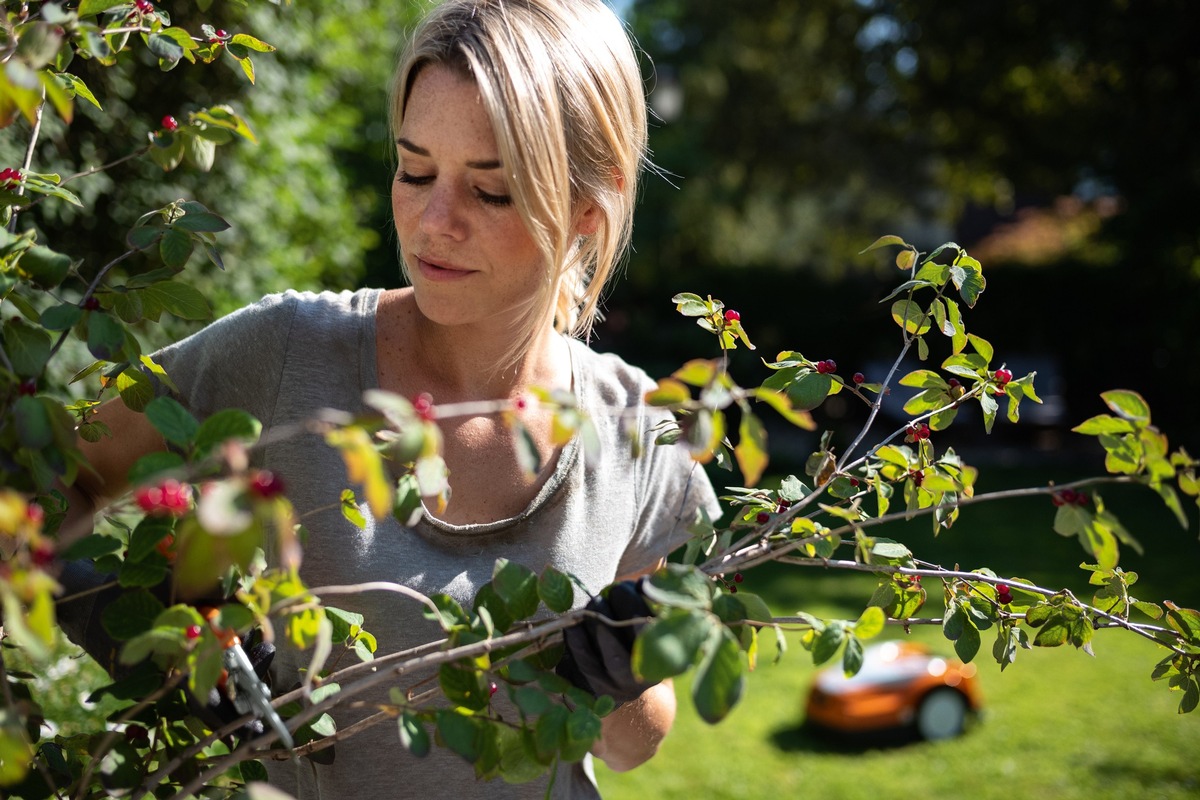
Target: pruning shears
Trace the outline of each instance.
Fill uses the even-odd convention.
[[[223,649],[222,662],[224,673],[217,686],[229,698],[237,712],[244,715],[250,713],[270,726],[275,732],[280,742],[289,750],[294,747],[294,741],[284,722],[272,705],[270,689],[258,675],[242,647],[240,638],[233,630],[221,628],[217,623],[218,609],[207,609],[204,615]]]

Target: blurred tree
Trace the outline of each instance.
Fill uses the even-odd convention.
[[[210,173],[187,168],[166,174],[145,156],[71,184],[91,208],[91,199],[102,198],[87,216],[65,203],[45,203],[19,217],[19,226],[36,226],[83,263],[80,270],[87,275],[125,250],[124,235],[143,212],[181,197],[198,199],[231,221],[234,229],[220,236],[227,269],[223,274],[206,264],[194,279],[221,315],[271,290],[355,287],[369,274],[374,283],[398,282],[387,211],[389,146],[385,108],[388,81],[407,26],[415,16],[418,4],[344,0],[335,11],[299,3],[284,10],[267,3],[224,3],[201,14],[192,3],[163,3],[176,24],[198,33],[203,22],[236,34],[244,26],[280,49],[254,58],[257,87],[247,93],[247,77],[231,58],[224,76],[182,63],[169,73],[121,66],[102,70],[76,65],[107,114],[81,101],[70,138],[58,117],[46,116],[33,160],[34,170],[69,175],[118,159],[141,148],[166,114],[183,120],[189,111],[216,103],[229,103],[248,120],[259,144],[242,143],[223,152]],[[0,136],[0,165],[19,165],[30,137],[29,125],[21,119]],[[178,337],[194,326],[179,323],[147,327],[147,337]],[[157,267],[153,256],[129,262],[131,271]],[[153,115],[133,114],[132,109],[154,108]]]
[[[926,249],[952,237],[971,248],[1002,222],[1014,222],[1003,237],[987,240],[987,269],[1023,264],[1031,269],[1009,271],[992,287],[1022,307],[1024,340],[1011,345],[1060,355],[1077,411],[1091,413],[1095,388],[1131,367],[1162,419],[1196,431],[1196,421],[1176,398],[1199,390],[1200,228],[1193,222],[1200,182],[1200,64],[1190,45],[1200,31],[1200,7],[1186,0],[936,3],[925,0],[762,0],[736,6],[711,0],[633,0],[630,23],[647,55],[648,88],[659,118],[651,133],[652,155],[667,179],[650,178],[637,224],[630,294],[651,295],[654,283],[675,283],[708,268],[782,271],[771,298],[747,291],[726,300],[788,327],[789,346],[797,346],[796,333],[819,334],[804,347],[841,347],[869,353],[865,330],[810,305],[837,285],[814,281],[887,268],[882,260],[855,255],[879,234],[896,232]],[[1005,325],[1018,306],[991,302],[984,327]],[[805,308],[778,314],[787,297],[808,299]],[[1036,216],[1016,216],[1021,207],[1045,208]]]

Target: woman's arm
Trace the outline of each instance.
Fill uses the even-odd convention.
[[[650,759],[657,751],[661,743],[673,725],[676,709],[676,699],[671,681],[667,680],[649,688],[640,697],[621,706],[603,719],[601,736],[592,749],[592,753],[603,761],[612,770],[622,772],[635,768]]]
[[[144,455],[165,449],[166,445],[162,437],[142,413],[129,410],[121,400],[115,398],[102,405],[92,420],[108,425],[111,434],[94,443],[80,442],[80,448],[89,464],[81,469],[73,485],[56,487],[67,497],[69,505],[65,519],[59,531],[59,545],[61,549],[92,532],[95,513],[123,495],[129,488],[127,476],[131,467]]]

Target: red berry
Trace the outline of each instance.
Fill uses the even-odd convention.
[[[852,487],[857,487],[861,484],[857,478],[852,477],[849,478],[849,482]]]
[[[738,590],[737,586],[730,586],[728,591],[732,594],[737,594]]]
[[[193,624],[186,629],[185,634],[186,638],[191,641],[197,639],[201,636],[202,630],[199,625]]]
[[[1013,598],[1011,594],[1007,593],[1000,593],[997,598],[999,602],[1004,605],[1012,604]]]
[[[735,583],[742,583],[744,579],[743,573],[738,572],[734,574],[733,579]]]
[[[38,543],[33,549],[31,553],[31,557],[34,564],[40,567],[46,566],[54,561],[55,551],[53,547],[49,542],[44,541]]]
[[[414,409],[419,418],[425,421],[433,421],[435,418],[433,400],[432,396],[427,392],[422,392],[414,399],[413,403]]]
[[[494,681],[489,684],[489,696],[494,695],[498,690],[498,686]]]
[[[1064,489],[1059,494],[1061,502],[1060,504],[1075,504],[1077,497],[1077,493],[1072,489]]]
[[[19,395],[30,396],[37,394],[37,380],[30,378],[20,383],[18,387]]]
[[[219,29],[215,31],[216,38],[223,40],[230,38],[230,34],[229,34],[223,29]]]
[[[1074,502],[1078,505],[1087,505],[1089,501],[1088,495],[1084,492],[1077,492],[1075,496]]]
[[[10,168],[6,168],[0,172],[0,184],[5,188],[9,188],[21,181],[22,177],[21,173],[18,169]]]
[[[45,515],[43,507],[36,502],[28,504],[26,511],[26,518],[36,526],[40,527],[44,521]]]
[[[821,374],[826,374],[835,373],[837,369],[836,362],[831,359],[829,360],[824,360],[817,362],[816,367],[817,372]]]
[[[525,395],[520,395],[513,402],[514,409],[519,412],[525,411],[528,407],[529,401]]]
[[[770,515],[766,512],[759,512],[756,517],[756,522],[759,524],[764,524],[770,520]]]
[[[147,740],[149,737],[148,732],[145,727],[137,724],[131,724],[126,727],[124,732],[126,740],[130,743]]]
[[[947,381],[947,385],[952,388],[958,388],[962,386],[961,382],[955,378],[951,378]]]
[[[924,476],[923,471],[919,470],[914,471],[910,472],[910,476],[916,486],[919,487],[923,484]]]
[[[90,295],[83,301],[82,306],[83,310],[92,311],[99,309],[101,306],[99,300],[94,295]]]
[[[1010,588],[1007,584],[1001,583],[996,585],[996,590],[998,594],[1009,594]]]
[[[741,317],[739,312],[732,309],[730,309],[725,312],[724,316],[726,321],[731,323],[740,321]]]
[[[249,486],[250,492],[262,499],[269,499],[285,493],[285,486],[282,479],[269,470],[258,470],[251,479]]]
[[[168,132],[173,132],[177,130],[179,125],[178,121],[171,115],[167,115],[162,118],[161,123],[162,129]]]
[[[778,501],[777,507],[780,512],[784,511],[790,508],[791,502],[785,499],[780,498]]]
[[[136,0],[135,4],[137,11],[143,14],[150,14],[154,12],[154,7],[150,0]]]
[[[1013,376],[1012,372],[1009,370],[1001,368],[994,372],[994,378],[998,386],[1002,387],[1012,380]]]
[[[853,373],[852,379],[855,384],[860,384],[864,383],[866,379],[863,373],[859,372]]]
[[[168,479],[156,486],[140,488],[135,494],[135,500],[141,509],[147,514],[178,517],[184,515],[190,507],[192,492],[191,486],[174,479]]]

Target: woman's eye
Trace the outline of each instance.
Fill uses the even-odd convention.
[[[402,170],[397,173],[397,181],[405,184],[419,186],[426,185],[432,182],[434,178],[434,175],[424,176],[419,176],[410,174]]]
[[[485,203],[502,207],[512,205],[512,199],[511,195],[505,194],[492,194],[476,189],[476,193],[479,199]]]

